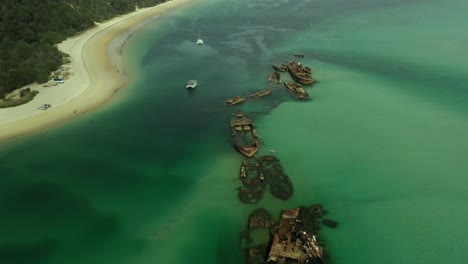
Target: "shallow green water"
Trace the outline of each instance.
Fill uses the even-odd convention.
[[[130,71],[137,78],[118,102],[63,126],[0,144],[0,258],[2,264],[45,263],[243,263],[245,256],[241,247],[240,232],[244,229],[249,211],[255,207],[241,204],[237,199],[238,173],[242,157],[231,148],[228,124],[231,113],[240,108],[253,116],[263,142],[262,153],[273,147],[295,185],[295,194],[288,202],[279,201],[268,194],[258,206],[265,206],[276,216],[281,208],[322,203],[331,212],[329,217],[340,222],[339,229],[323,231],[331,263],[410,263],[414,264],[465,263],[468,249],[464,239],[468,231],[464,224],[468,219],[467,201],[468,109],[465,103],[468,95],[465,76],[468,38],[464,31],[466,3],[462,1],[441,4],[435,1],[293,1],[216,1],[194,3],[159,17],[131,39],[125,51]],[[297,102],[282,88],[275,89],[271,96],[234,108],[224,107],[224,99],[266,88],[271,64],[293,59],[290,55],[297,52],[305,53],[304,63],[311,66],[318,83],[308,89],[313,101]],[[198,79],[199,87],[190,94],[183,88],[187,79]],[[202,48],[194,45],[199,27],[206,44]]]

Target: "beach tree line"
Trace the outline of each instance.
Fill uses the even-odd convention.
[[[115,16],[124,14],[134,11],[136,7],[149,7],[165,1],[161,0],[0,0],[0,99],[13,90],[36,81],[42,83],[47,81],[51,72],[57,70],[63,62],[63,55],[58,50],[56,45],[68,37],[72,36],[93,26],[95,22],[102,22]]]

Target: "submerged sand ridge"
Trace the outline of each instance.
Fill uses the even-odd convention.
[[[114,18],[108,21],[101,23],[79,35],[68,39],[57,45],[59,50],[70,55],[69,73],[70,77],[63,83],[55,86],[46,87],[42,84],[35,84],[24,86],[40,92],[35,99],[26,104],[11,108],[0,109],[0,140],[12,138],[38,130],[43,129],[88,111],[106,102],[122,87],[127,83],[128,79],[123,67],[121,50],[126,41],[133,33],[139,29],[145,20],[185,3],[191,0],[173,0],[150,8],[139,9],[134,12]],[[51,104],[51,108],[44,111],[37,108],[43,104]]]

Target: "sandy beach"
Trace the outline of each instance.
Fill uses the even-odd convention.
[[[46,87],[42,84],[33,84],[25,86],[40,92],[35,99],[26,104],[11,108],[0,109],[0,140],[8,139],[50,127],[89,111],[109,101],[118,90],[126,85],[128,78],[123,68],[121,49],[125,42],[131,35],[145,24],[144,22],[171,9],[191,1],[192,0],[173,0],[153,7],[141,9],[131,13],[117,17],[103,23],[96,24],[93,28],[78,35],[68,39],[58,45],[59,50],[70,55],[70,62],[67,66],[70,77],[64,83],[54,86]],[[51,104],[51,108],[44,111],[37,108],[43,104]]]

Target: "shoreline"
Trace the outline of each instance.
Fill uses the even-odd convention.
[[[172,0],[152,7],[140,9],[128,14],[115,17],[102,23],[98,23],[93,27],[75,36],[69,38],[57,45],[59,50],[70,55],[71,75],[63,84],[50,87],[43,87],[44,84],[33,84],[25,86],[20,89],[29,87],[34,90],[38,90],[39,94],[32,101],[16,107],[0,109],[0,141],[11,139],[55,126],[95,109],[111,100],[120,89],[128,85],[129,79],[123,63],[122,50],[128,39],[145,25],[148,20],[174,8],[193,0]],[[52,104],[50,109],[43,111],[36,109],[43,104]]]

